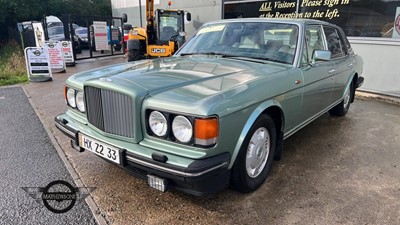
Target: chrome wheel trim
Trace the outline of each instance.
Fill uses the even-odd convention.
[[[265,167],[270,151],[270,146],[271,144],[270,139],[270,135],[268,131],[265,127],[259,127],[253,134],[251,138],[247,147],[246,158],[246,171],[249,177],[254,178],[260,175]]]
[[[350,96],[351,98],[350,90],[351,88],[349,87],[346,92],[344,98],[344,106],[343,104],[344,108],[347,108],[350,103]]]

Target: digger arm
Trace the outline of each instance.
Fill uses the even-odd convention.
[[[147,22],[146,29],[147,41],[147,45],[155,43],[157,38],[156,35],[156,29],[154,23],[155,18],[154,5],[154,0],[146,0],[146,24]]]
[[[150,20],[151,22],[151,26],[154,19],[154,1],[152,0],[147,0],[146,3],[146,19],[148,26],[149,24]]]

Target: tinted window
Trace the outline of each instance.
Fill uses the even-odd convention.
[[[343,31],[344,30],[340,30],[339,35],[341,38],[341,40],[344,40],[341,42],[344,42],[347,48],[347,52],[351,51],[351,47],[350,43],[347,38]]]
[[[340,31],[336,29],[338,36],[339,34],[339,39],[342,51],[344,55],[347,55],[348,54],[348,50],[349,48],[346,43],[346,40],[348,39],[345,39]]]
[[[331,58],[337,58],[343,56],[342,48],[340,39],[336,30],[336,29],[329,27],[324,27],[325,36],[326,36],[328,50],[331,52]]]

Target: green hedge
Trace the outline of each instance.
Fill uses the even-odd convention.
[[[4,44],[0,45],[0,86],[9,85],[20,83],[24,83],[28,81],[26,70],[26,66],[23,51],[19,45],[15,41],[11,41]]]

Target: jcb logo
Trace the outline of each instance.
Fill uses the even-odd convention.
[[[167,51],[165,49],[161,48],[153,48],[152,51],[152,53],[164,53]]]

